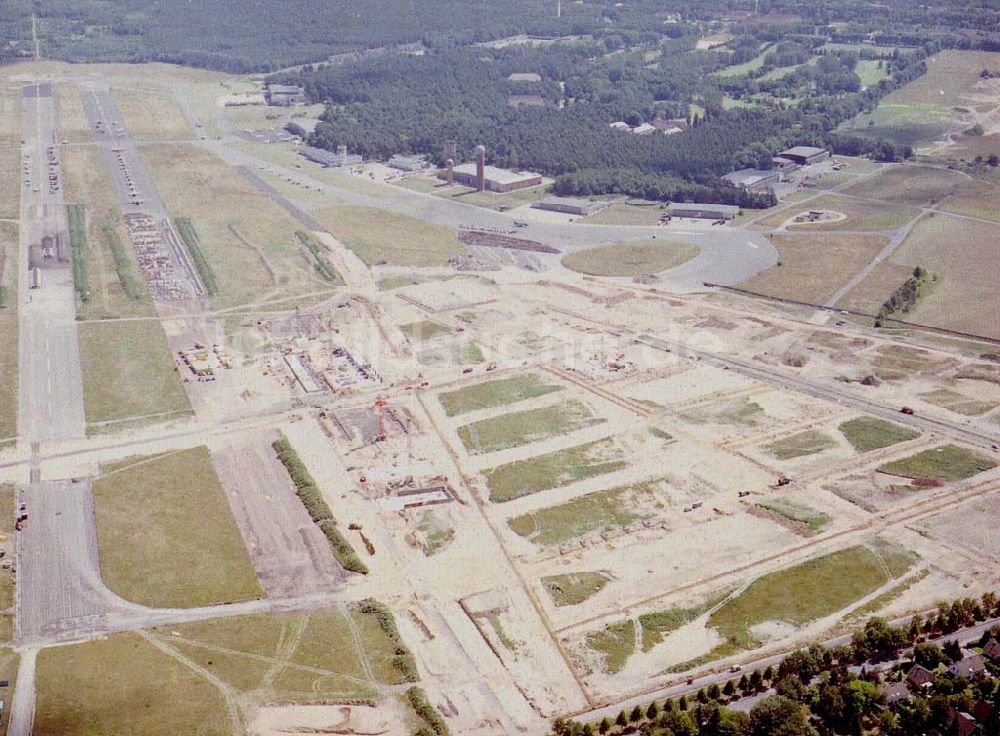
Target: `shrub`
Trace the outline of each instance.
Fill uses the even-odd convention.
[[[443,718],[427,699],[425,692],[420,687],[411,687],[406,692],[408,701],[416,714],[427,723],[431,730],[438,736],[447,736],[450,732]]]

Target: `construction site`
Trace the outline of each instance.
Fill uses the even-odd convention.
[[[994,521],[1000,509],[1000,335],[902,324],[877,328],[862,309],[844,310],[838,300],[879,270],[908,229],[870,241],[853,232],[832,235],[851,252],[799,251],[793,227],[839,226],[826,207],[802,202],[773,214],[776,231],[747,220],[658,223],[663,214],[622,203],[553,211],[531,207],[544,191],[491,191],[482,150],[465,200],[433,170],[383,182],[374,163],[349,171],[303,160],[293,142],[241,136],[268,108],[225,106],[225,100],[255,87],[246,78],[156,67],[138,88],[115,67],[50,66],[50,88],[7,75],[5,89],[24,117],[21,232],[10,271],[19,274],[17,432],[0,450],[0,486],[16,501],[15,564],[11,649],[19,658],[9,734],[79,713],[113,713],[112,696],[159,704],[145,716],[184,734],[207,722],[219,733],[413,733],[436,717],[455,735],[545,734],[558,716],[597,720],[608,708],[698,686],[805,644],[849,635],[871,614],[894,620],[997,587],[1000,556]],[[810,278],[802,261],[822,269],[823,305],[782,290]],[[86,301],[73,280],[73,243],[80,244],[90,279]],[[33,190],[52,159],[61,188]],[[183,683],[183,699],[150,697]],[[29,288],[29,267],[46,270],[39,287]],[[154,123],[141,115],[144,104],[159,104]],[[62,147],[60,125],[82,142]],[[112,684],[92,683],[96,666]],[[943,275],[928,300],[948,287]]]

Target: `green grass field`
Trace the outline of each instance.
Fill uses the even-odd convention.
[[[892,167],[874,176],[856,183],[844,191],[850,195],[882,200],[905,206],[928,206],[935,205],[954,193],[967,183],[968,179],[961,174],[944,169],[918,166],[905,165]]]
[[[370,266],[383,264],[414,267],[445,266],[449,259],[462,253],[464,248],[450,228],[372,207],[356,206],[339,206],[320,209],[311,213],[326,229]]]
[[[634,521],[651,517],[658,503],[652,483],[641,483],[587,494],[562,504],[545,508],[509,519],[508,524],[514,532],[536,544],[547,545],[558,544],[581,536],[592,531],[624,526]]]
[[[563,389],[560,385],[547,383],[537,374],[529,373],[508,378],[496,379],[464,387],[457,390],[439,394],[439,400],[446,413],[450,417],[469,412],[511,404]]]
[[[954,445],[946,445],[926,450],[905,458],[892,461],[881,466],[878,471],[914,479],[934,479],[946,482],[963,480],[996,467],[996,463],[991,459],[971,450]]]
[[[825,194],[803,205],[793,206],[779,210],[760,220],[759,224],[769,227],[777,228],[790,218],[815,210],[832,211],[845,215],[845,219],[825,222],[820,221],[812,223],[793,223],[788,225],[789,230],[799,232],[846,231],[872,231],[893,230],[901,227],[919,214],[919,210],[912,207],[869,202],[840,196],[836,194]]]
[[[583,571],[585,572],[569,573],[543,577],[541,581],[544,588],[551,598],[555,606],[559,607],[579,604],[601,591],[607,584],[609,580],[608,576],[601,572]]]
[[[783,517],[790,521],[806,526],[813,533],[819,533],[832,520],[830,516],[784,498],[776,498],[759,502],[757,506]]]
[[[846,421],[838,425],[838,429],[857,452],[864,453],[914,439],[919,436],[920,432],[877,418],[864,416]]]
[[[432,320],[423,320],[418,322],[405,324],[401,325],[399,329],[403,334],[411,343],[427,341],[443,335],[451,334],[451,329],[445,325]]]
[[[84,388],[85,412],[89,431],[115,428],[115,424],[104,424],[129,420],[160,421],[190,415],[191,409],[163,331],[158,322],[149,321],[81,322],[78,329]]]
[[[679,607],[646,613],[639,616],[639,624],[641,629],[642,651],[649,651],[662,641],[665,636],[709,611],[721,602],[730,593],[727,591],[716,595],[695,606],[687,607]]]
[[[700,248],[690,243],[655,240],[633,242],[621,242],[613,245],[578,251],[563,257],[562,265],[571,270],[588,275],[616,277],[630,277],[656,274],[676,267],[694,258],[699,252]]]
[[[754,648],[760,643],[750,630],[756,625],[771,621],[780,621],[799,626],[834,613],[872,592],[889,580],[877,555],[867,547],[856,546],[811,560],[759,578],[740,594],[727,602],[708,618],[708,626],[716,628],[729,644],[742,648]]]
[[[836,442],[829,436],[817,430],[807,430],[766,445],[764,449],[774,457],[780,460],[787,460],[818,453],[836,447]]]
[[[492,502],[500,503],[552,488],[561,487],[587,478],[620,470],[628,465],[616,443],[609,438],[505,464],[483,471]]]
[[[459,437],[469,451],[487,453],[533,443],[550,437],[601,423],[605,419],[595,416],[587,406],[577,400],[569,400],[551,406],[505,414],[462,426],[458,430]]]
[[[657,202],[616,202],[593,214],[577,219],[578,222],[595,224],[656,226],[665,210],[665,205]]]
[[[93,485],[102,577],[110,588],[124,598],[149,606],[190,607],[263,597],[263,593],[206,448],[202,447],[149,458],[132,458],[112,466],[102,466],[102,474]]]
[[[586,638],[588,646],[602,655],[604,671],[609,674],[613,674],[621,670],[635,649],[635,621],[628,620],[619,623],[608,625],[603,629],[589,633]]]

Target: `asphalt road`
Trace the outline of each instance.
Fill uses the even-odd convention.
[[[68,239],[61,180],[53,190],[48,179],[52,173],[61,178],[58,164],[49,166],[49,149],[58,159],[59,141],[56,126],[56,111],[50,85],[30,85],[24,88],[22,100],[24,144],[22,148],[22,160],[26,167],[22,174],[21,192],[19,274],[20,323],[19,336],[19,435],[28,442],[84,437],[85,431],[82,376],[75,318],[75,300],[70,263],[53,257],[41,260],[41,288],[29,289],[29,249],[46,237]]]

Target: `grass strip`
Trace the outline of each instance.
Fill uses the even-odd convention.
[[[89,290],[84,252],[86,245],[86,228],[85,207],[81,204],[67,204],[66,208],[73,281],[74,287],[82,302],[89,301]]]
[[[296,231],[295,235],[302,244],[306,247],[313,257],[315,261],[315,269],[322,279],[331,283],[342,283],[338,273],[323,253],[320,246],[304,231]]]
[[[182,217],[174,218],[174,223],[190,254],[200,277],[206,292],[210,296],[216,296],[219,292],[218,284],[214,272],[205,255],[198,235],[190,218]]]
[[[331,510],[321,494],[312,477],[294,449],[286,438],[282,438],[272,443],[272,447],[289,474],[295,486],[297,495],[305,507],[310,517],[317,525],[329,542],[337,560],[346,570],[367,575],[368,569],[346,539],[340,532]]]
[[[108,216],[102,225],[102,232],[111,252],[117,276],[124,292],[129,299],[138,300],[142,297],[138,281],[133,271],[131,262],[128,257],[124,246],[115,228],[116,218],[114,213],[109,212]]]

